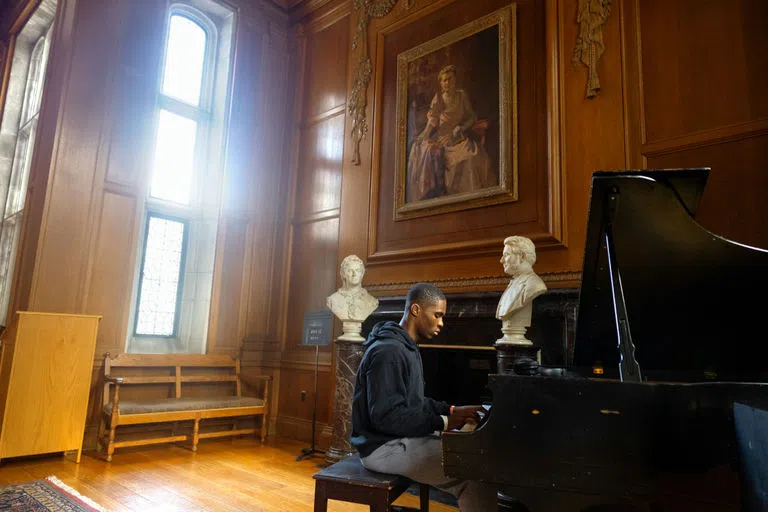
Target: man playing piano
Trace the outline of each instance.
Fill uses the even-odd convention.
[[[352,444],[360,454],[363,465],[369,470],[406,476],[414,481],[431,485],[456,496],[461,512],[491,512],[496,510],[496,488],[484,483],[448,478],[443,474],[440,431],[456,429],[479,421],[482,406],[451,406],[424,396],[424,384],[422,364],[417,343],[431,339],[441,330],[446,309],[446,297],[435,285],[420,283],[413,286],[407,295],[404,314],[399,323],[389,321],[376,324],[364,345],[365,352],[357,374],[352,405]]]

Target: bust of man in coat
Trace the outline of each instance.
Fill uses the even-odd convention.
[[[344,285],[327,298],[327,307],[342,321],[344,333],[339,339],[347,339],[356,341],[363,340],[359,334],[362,322],[378,307],[378,300],[366,290],[361,285],[365,270],[363,261],[357,255],[349,255],[342,260],[340,267],[340,274]]]
[[[536,275],[532,268],[536,261],[535,246],[530,239],[520,236],[512,236],[504,239],[504,248],[501,260],[505,273],[512,278],[500,300],[497,309],[496,318],[502,320],[502,331],[505,335],[496,343],[514,343],[530,345],[531,343],[524,335],[531,322],[532,303],[534,299],[547,291],[547,287],[540,277]]]

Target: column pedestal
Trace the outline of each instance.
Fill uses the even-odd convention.
[[[532,344],[496,343],[495,346],[497,353],[497,374],[506,374],[513,373],[514,362],[523,357],[528,357],[538,361],[539,347]]]
[[[334,419],[332,440],[330,448],[326,452],[325,461],[332,464],[356,453],[350,442],[352,428],[351,413],[354,385],[357,371],[364,352],[362,345],[364,339],[356,340],[344,340],[342,336],[335,341],[336,349],[334,407],[333,412]]]

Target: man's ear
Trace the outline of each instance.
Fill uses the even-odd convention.
[[[422,310],[421,305],[417,303],[414,303],[410,305],[409,311],[410,315],[414,317],[418,317]]]

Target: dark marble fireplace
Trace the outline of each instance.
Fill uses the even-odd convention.
[[[496,372],[496,352],[492,344],[501,336],[501,322],[494,317],[501,292],[479,293],[447,294],[447,309],[444,328],[439,335],[421,348],[426,384],[425,392],[428,396],[454,404],[468,404],[490,402],[491,397],[487,387],[487,374]],[[532,325],[528,331],[527,337],[541,348],[541,363],[545,366],[563,366],[572,359],[579,291],[576,289],[553,289],[535,299],[533,306]],[[384,320],[399,321],[403,314],[405,297],[380,297],[378,309],[363,324],[363,336],[367,336],[374,324]]]

